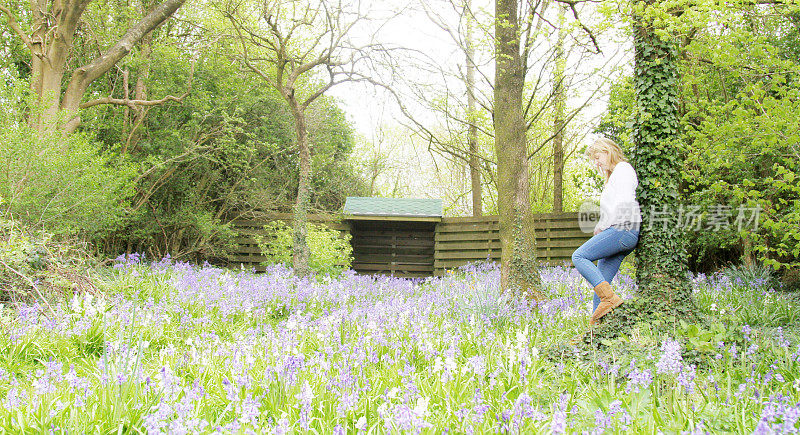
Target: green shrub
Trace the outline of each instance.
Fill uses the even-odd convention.
[[[352,261],[352,247],[350,243],[351,234],[342,234],[336,230],[308,223],[307,242],[310,250],[309,263],[309,268],[319,275],[337,276],[345,270],[349,269]],[[263,263],[268,265],[280,263],[290,267],[292,265],[293,229],[282,221],[276,221],[263,226],[267,233],[267,237],[255,236],[259,246],[268,259]]]
[[[134,167],[113,158],[88,134],[81,132],[66,134],[56,128],[45,128],[41,131],[29,126],[28,117],[35,117],[39,110],[22,82],[18,81],[0,91],[0,167],[0,195],[5,201],[3,209],[21,223],[32,229],[42,229],[57,235],[97,235],[113,229],[119,225],[126,212],[127,201],[133,194]]]

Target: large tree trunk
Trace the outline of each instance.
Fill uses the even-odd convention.
[[[480,167],[478,155],[477,130],[477,125],[475,87],[475,71],[474,58],[473,31],[471,11],[471,0],[465,2],[464,12],[466,16],[467,23],[466,30],[466,79],[469,127],[468,132],[469,162],[470,170],[473,216],[477,217],[482,215],[482,191],[481,184]]]
[[[680,127],[678,109],[680,82],[678,67],[677,48],[673,38],[661,39],[656,33],[657,27],[651,22],[646,22],[640,17],[636,17],[634,28],[635,65],[634,76],[636,99],[640,115],[636,117],[634,165],[637,171],[639,182],[637,197],[641,206],[643,222],[636,254],[638,290],[641,296],[652,301],[651,306],[682,317],[692,314],[694,306],[690,284],[687,277],[687,254],[684,231],[678,224],[676,209],[679,198],[678,190],[681,173],[682,160],[678,144]]]
[[[559,14],[561,18],[559,31],[555,49],[554,88],[553,93],[555,114],[554,118],[553,155],[553,212],[563,212],[563,180],[564,152],[563,147],[564,131],[566,126],[565,107],[566,103],[565,80],[565,60],[564,46],[565,32],[563,28],[565,6],[561,6]]]
[[[297,145],[299,156],[299,175],[298,190],[294,209],[293,238],[293,268],[297,276],[305,276],[310,273],[309,262],[309,248],[307,242],[307,213],[310,205],[312,169],[311,160],[311,153],[306,124],[305,114],[297,101],[290,97],[289,101],[295,122]]]
[[[54,121],[59,112],[62,92],[61,88],[67,62],[73,46],[73,39],[81,17],[90,1],[86,0],[67,2],[54,1],[49,5],[47,0],[31,0],[33,22],[32,27],[33,31],[30,37],[31,64],[32,72],[31,89],[36,93],[41,112],[38,116],[32,117],[31,123],[40,128]]]
[[[535,252],[535,235],[530,206],[530,185],[522,97],[524,77],[520,52],[520,39],[517,0],[496,0],[495,28],[496,48],[496,73],[494,93],[494,115],[495,147],[497,156],[499,221],[502,254],[501,263],[501,285],[504,291],[510,291],[517,295],[527,294],[538,299],[541,295],[541,284]]]
[[[124,36],[99,57],[88,64],[75,69],[70,76],[66,91],[62,93],[62,84],[66,71],[66,66],[73,47],[73,39],[82,15],[91,0],[60,1],[56,0],[31,0],[32,34],[28,35],[21,28],[12,11],[0,5],[0,9],[7,17],[12,30],[25,44],[31,52],[32,81],[31,88],[37,95],[41,108],[41,115],[32,117],[30,123],[40,129],[49,128],[58,128],[68,133],[74,131],[80,123],[79,111],[82,99],[89,85],[96,79],[104,74],[126,56],[142,38],[173,15],[187,0],[166,0],[156,6],[139,22],[127,30]]]

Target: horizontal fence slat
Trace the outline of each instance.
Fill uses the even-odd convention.
[[[453,251],[464,250],[468,251],[475,250],[501,250],[501,244],[499,240],[495,240],[490,242],[478,240],[473,241],[451,242],[444,242],[440,241],[436,243],[435,249],[437,252],[442,251]],[[582,245],[585,240],[561,239],[555,239],[551,240],[537,240],[536,245],[537,250],[560,248],[569,248],[576,249]]]
[[[562,220],[577,219],[579,212],[560,212],[558,213],[533,213],[533,220]]]
[[[446,260],[448,261],[440,260],[436,260],[433,267],[439,269],[444,268],[453,268],[480,261],[486,261],[485,257],[483,260]],[[496,259],[491,259],[494,261],[500,261],[499,257]]]
[[[577,220],[578,216],[578,212],[564,212],[560,213],[536,213],[531,216],[534,221],[568,220],[574,219]],[[499,222],[499,216],[495,215],[489,215],[491,216],[471,217],[470,216],[464,217],[444,217],[441,222],[444,224],[453,223],[476,222]]]
[[[421,272],[426,271],[432,272],[434,268],[433,264],[428,265],[406,264],[388,264],[360,263],[353,265],[353,269],[357,271],[361,270],[376,271],[389,271],[393,270],[400,271],[417,271]]]
[[[453,272],[456,268],[470,264],[466,261],[461,263],[451,263],[445,266],[441,266],[437,265],[434,271],[434,276],[443,276]],[[571,265],[571,261],[562,259],[551,259],[547,260],[541,259],[537,259],[537,263],[549,266],[564,266],[565,261]]]
[[[436,242],[479,241],[485,243],[489,241],[500,241],[500,235],[496,233],[446,233],[446,234],[436,234]],[[573,240],[580,245],[590,239],[590,235],[582,233],[579,230],[559,233],[553,232],[548,238],[546,234],[536,233],[536,240],[537,242],[549,239],[552,240],[556,239],[561,240]]]
[[[537,256],[544,257],[551,257],[567,258],[571,259],[572,254],[576,248],[568,247],[558,247],[554,248],[550,248],[546,250],[537,250]]]
[[[574,228],[559,228],[555,229],[551,229],[550,231],[536,231],[536,238],[579,238],[587,240],[592,237],[593,234],[584,232],[582,230]]]
[[[540,250],[544,249],[563,248],[567,248],[576,249],[583,244],[584,240],[562,239],[553,239],[551,240],[537,240],[535,249]]]
[[[440,225],[436,230],[437,233],[449,233],[453,232],[476,231],[480,232],[499,231],[499,227],[497,224],[489,223],[466,223],[464,224],[460,224]]]
[[[364,236],[360,234],[357,234],[351,238],[351,243],[358,244],[390,243],[393,242],[412,245],[423,245],[432,242],[436,239],[433,234],[422,237],[397,237],[399,236],[392,237],[391,235],[383,236],[376,235],[372,236]]]
[[[436,233],[471,232],[499,232],[499,224],[479,223],[467,223],[469,224],[444,225],[437,228]],[[534,229],[537,234],[549,231],[579,230],[578,222],[566,221],[552,221],[554,222],[549,222],[547,227],[537,226]],[[583,233],[587,235],[592,233]]]
[[[250,244],[254,245],[258,243],[257,242],[255,238],[249,235],[238,235],[240,236],[234,237],[233,242],[236,244],[245,245]]]
[[[267,260],[267,257],[260,255],[238,255],[234,254],[227,257],[229,262],[238,263],[259,263]]]
[[[262,255],[262,252],[260,247],[256,246],[239,246],[236,250],[237,255],[238,254],[255,254]]]
[[[439,260],[434,261],[434,267],[437,269],[459,267],[471,263],[478,262],[482,262],[486,260],[486,258],[481,259],[461,259]],[[539,257],[536,262],[546,262],[560,265],[566,263],[572,264],[571,259],[566,257],[553,257],[547,258]],[[495,258],[492,258],[491,261],[500,261],[499,257]]]
[[[572,229],[579,228],[579,224],[577,220],[574,221],[570,220],[556,220],[547,222],[546,226],[536,226],[537,233],[539,231],[550,229],[548,230],[561,229]]]
[[[470,231],[499,231],[499,223],[481,222],[475,223],[466,223],[444,224],[440,224],[437,227],[437,232]],[[559,228],[578,229],[579,225],[578,221],[566,220],[555,220],[557,221],[537,222],[534,223],[534,229],[537,231],[544,231]]]
[[[490,241],[484,240],[470,240],[468,241],[449,242],[441,241],[437,241],[435,247],[436,251],[443,250],[474,250],[479,249],[486,250],[490,249],[495,250],[501,250],[501,244],[499,240],[494,240]]]
[[[499,240],[499,233],[447,233],[445,234],[437,234],[436,239],[437,242],[444,241],[460,241],[479,240],[483,241],[490,240]]]
[[[435,275],[435,271],[396,271],[392,272],[388,271],[357,271],[359,275],[376,276],[392,276],[398,278],[427,278]]]
[[[487,252],[473,251],[462,252],[454,251],[450,252],[436,253],[434,263],[437,264],[442,261],[459,261],[463,260],[474,261],[481,261],[487,259],[488,254],[491,254],[491,259],[501,259],[501,252],[492,251],[491,253]],[[537,255],[537,259],[562,259],[571,261],[572,250],[551,250],[547,256],[544,251]]]
[[[442,218],[440,225],[456,224],[467,223],[495,223],[499,222],[499,216],[483,216],[481,217],[448,217]]]
[[[486,259],[488,251],[482,253],[478,251],[445,251],[443,252],[437,252],[434,257],[436,260],[443,259]],[[498,257],[501,253],[497,250]],[[492,254],[496,253],[492,250]]]

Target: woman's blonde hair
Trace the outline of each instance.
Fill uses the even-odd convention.
[[[586,149],[586,156],[592,159],[601,152],[607,152],[609,156],[609,165],[613,167],[620,162],[627,161],[621,148],[612,140],[605,138],[598,138]],[[605,170],[603,174],[606,183],[607,183],[611,174],[611,170]]]

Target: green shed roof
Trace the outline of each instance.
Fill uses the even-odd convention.
[[[343,212],[355,216],[388,216],[411,217],[442,217],[443,212],[442,199],[436,199],[387,198],[370,197],[347,197]]]

